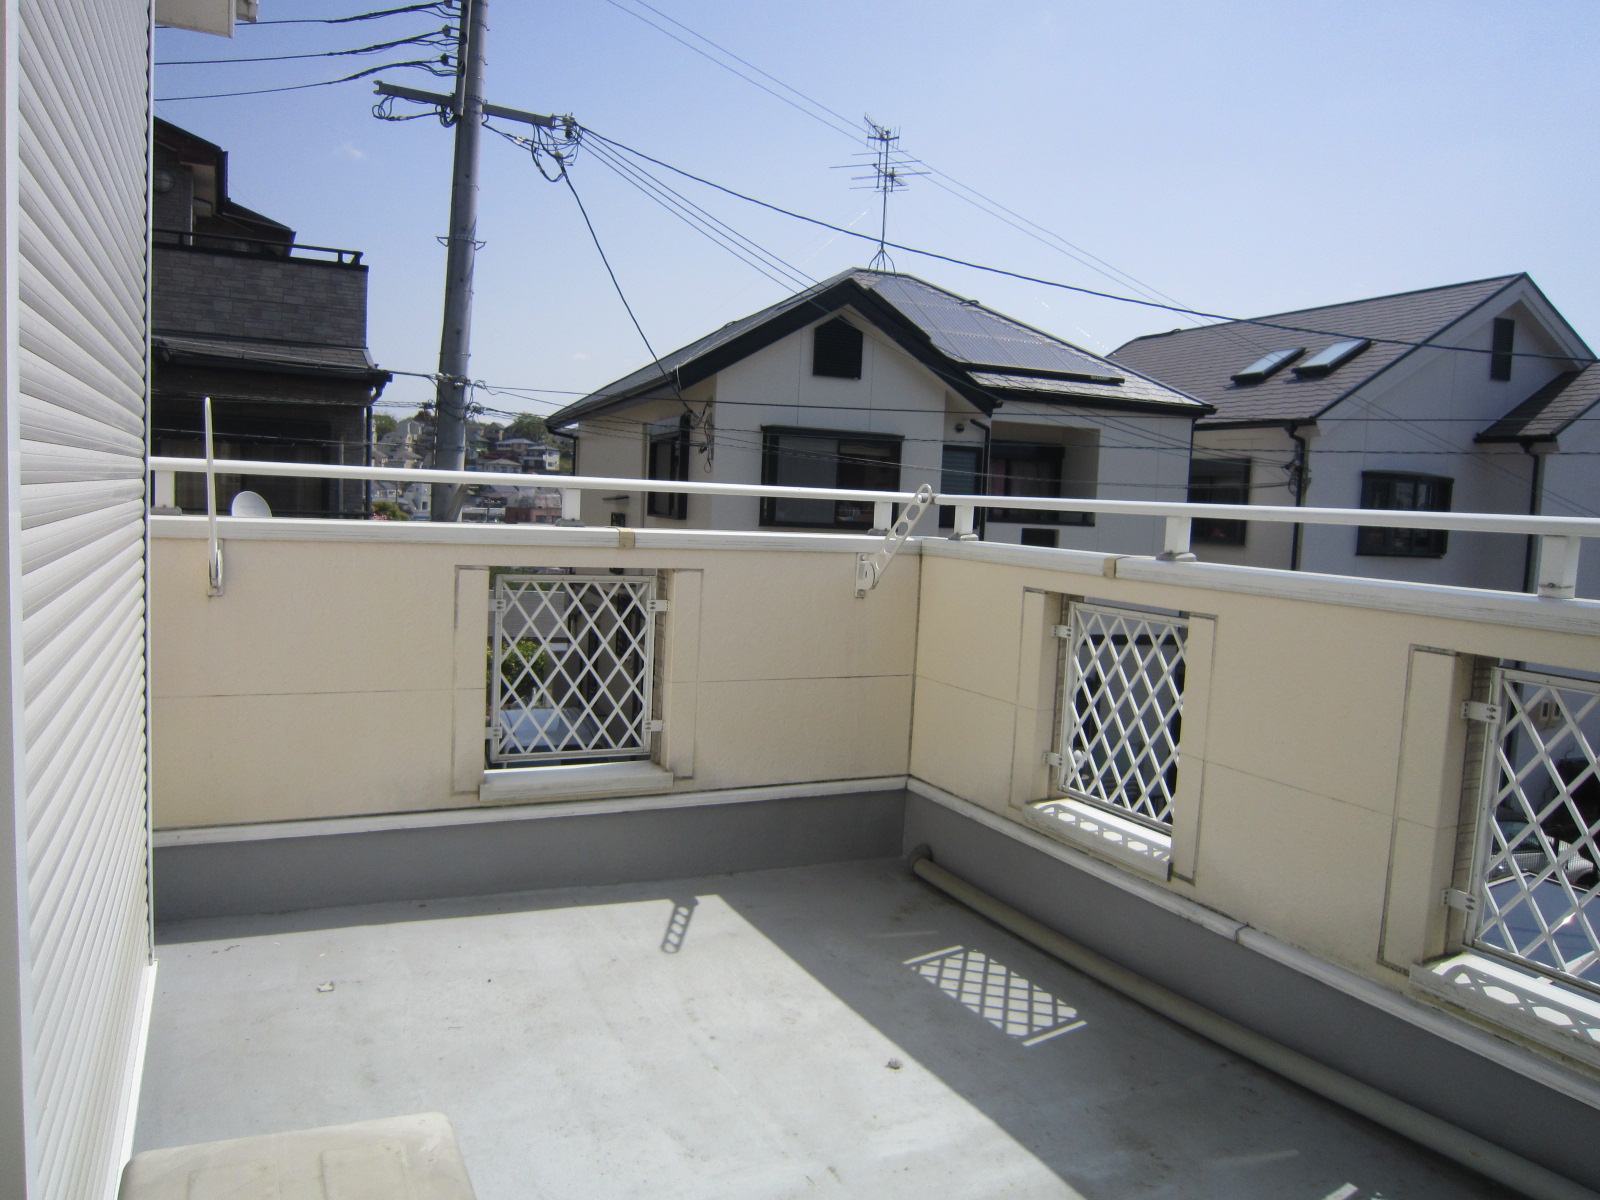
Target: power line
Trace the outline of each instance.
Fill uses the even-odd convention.
[[[180,60],[158,61],[153,65],[160,67],[199,65],[217,65],[231,63],[251,63],[340,57],[366,54],[407,45],[434,45],[447,44],[440,41],[441,37],[450,38],[452,32],[447,25],[437,34],[431,32],[362,47],[342,50],[281,55],[197,60]]]
[[[1304,327],[1254,318],[1240,318],[1137,297],[1120,295],[978,263],[933,251],[890,241],[883,243],[895,249],[959,266],[1021,281],[1099,298],[1203,318],[1214,322],[1240,324],[1322,336],[1363,339],[1376,343],[1484,354],[1502,354],[1506,356],[1592,363],[1600,360],[1571,355],[1515,351],[1499,352],[1486,348],[1440,345],[1435,343]],[[787,217],[859,239],[876,243],[879,239],[750,196],[667,163],[584,127],[582,132],[620,150],[727,195]]]
[[[452,0],[432,0],[432,2],[385,10],[373,11],[335,18],[273,19],[246,23],[257,26],[296,24],[341,24],[364,21],[417,12],[429,12],[444,16],[455,16],[456,6]]]
[[[421,68],[437,76],[451,75],[452,71],[440,70],[435,60],[414,60],[379,65],[339,78],[304,84],[229,92],[170,97],[158,97],[157,102],[171,102],[256,95],[322,87],[358,80],[384,70],[411,68]],[[442,56],[437,62],[443,62],[446,56]]]

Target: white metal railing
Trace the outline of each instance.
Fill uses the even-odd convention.
[[[974,538],[974,517],[977,509],[1016,508],[1019,503],[1040,511],[1142,516],[1165,520],[1162,559],[1179,560],[1190,558],[1190,527],[1194,517],[1276,523],[1481,532],[1540,537],[1538,595],[1548,598],[1572,598],[1575,594],[1580,544],[1584,538],[1600,538],[1600,518],[1557,517],[1524,515],[1117,500],[935,494],[930,504],[955,507],[953,539]],[[311,478],[552,488],[562,491],[562,525],[581,525],[579,506],[583,491],[629,492],[670,491],[676,493],[763,498],[830,499],[874,503],[876,532],[888,530],[894,506],[915,502],[919,493],[623,478],[442,470],[152,456],[147,468],[156,475],[156,494],[168,492],[161,477],[167,473],[244,474]]]

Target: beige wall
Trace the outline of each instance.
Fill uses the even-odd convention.
[[[167,828],[475,806],[483,769],[489,566],[635,567],[670,572],[663,666],[665,732],[658,754],[685,791],[905,775],[908,753],[917,581],[914,555],[898,562],[867,600],[854,599],[854,554],[846,551],[630,550],[554,546],[566,531],[496,531],[502,545],[373,539],[372,526],[351,524],[338,540],[226,540],[227,594],[207,597],[204,538],[156,534],[152,555],[153,766],[156,825]],[[194,534],[199,521],[174,517],[157,524]],[[609,531],[575,531],[567,540],[615,538]]]
[[[1083,574],[924,554],[911,767],[913,777],[1016,819],[1026,804],[1051,794],[1043,756],[1050,751],[1057,717],[1055,683],[1059,647],[1050,630],[1068,596],[1192,613],[1171,889],[1218,911],[1397,987],[1405,965],[1445,951],[1446,921],[1438,897],[1453,881],[1468,726],[1459,716],[1478,656],[1600,670],[1600,638],[1326,602],[1107,578],[1098,561],[1075,564]],[[1103,561],[1114,576],[1120,561]]]

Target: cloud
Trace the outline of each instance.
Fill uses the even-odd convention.
[[[347,141],[336,148],[338,153],[354,161],[365,161],[368,155],[351,142]]]

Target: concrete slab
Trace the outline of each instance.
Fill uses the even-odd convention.
[[[897,862],[873,861],[637,884],[191,922],[163,928],[158,993],[136,1144],[139,1150],[434,1109],[451,1117],[480,1200],[837,1196],[987,1198],[1227,1197],[1231,1200],[1458,1200],[1507,1196],[1503,1190],[1247,1064],[1074,973],[907,876]]]

